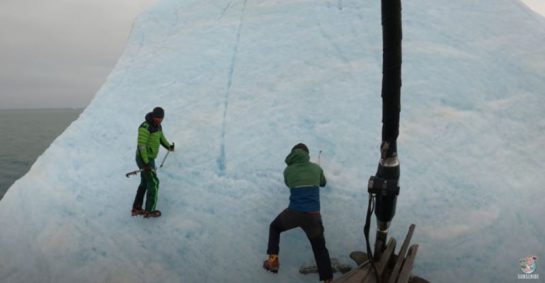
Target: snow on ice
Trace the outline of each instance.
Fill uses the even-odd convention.
[[[313,259],[310,246],[303,232],[296,229],[282,234],[279,274],[263,271],[269,222],[287,205],[289,193],[282,181],[283,160],[293,145],[301,141],[309,145],[314,162],[322,150],[320,161],[329,182],[321,194],[326,241],[331,255],[349,262],[348,252],[364,249],[362,229],[367,202],[366,179],[375,172],[379,156],[381,107],[380,95],[382,52],[380,1],[248,0],[181,1],[160,0],[137,19],[124,54],[90,105],[9,190],[0,203],[0,282],[316,282],[318,276],[298,274],[299,265]],[[421,244],[413,272],[434,282],[513,282],[520,271],[517,260],[531,254],[544,258],[545,242],[543,173],[545,121],[540,118],[545,101],[545,19],[531,15],[524,5],[514,0],[412,1],[403,2],[403,76],[401,126],[398,146],[401,164],[401,191],[390,235],[401,239],[411,223],[417,224],[413,241]],[[164,133],[178,147],[158,172],[161,181],[158,205],[164,216],[153,220],[129,216],[139,178],[126,178],[124,174],[135,169],[136,129],[150,109],[159,105],[165,109]]]

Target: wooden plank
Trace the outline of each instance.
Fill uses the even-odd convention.
[[[391,273],[389,278],[388,283],[395,283],[397,278],[399,277],[399,273],[405,260],[405,256],[411,240],[415,229],[415,225],[411,224],[408,232],[399,252],[395,265]]]
[[[411,283],[430,283],[429,281],[425,279],[418,276],[414,276],[414,275],[410,277],[410,279]]]
[[[367,253],[360,251],[354,251],[349,254],[350,258],[355,261],[358,266],[364,263],[368,260],[368,256]]]
[[[336,279],[332,282],[341,283],[362,283],[369,274],[371,269],[371,265],[367,263],[363,263],[354,269],[345,274],[339,278]]]
[[[362,269],[361,270],[361,271],[356,273],[352,276],[349,279],[349,280],[343,282],[350,283],[358,283],[367,282],[364,280],[368,280],[365,278],[368,278],[371,271],[370,270],[370,265],[368,265]]]
[[[375,272],[370,263],[366,262],[356,268],[333,281],[335,283],[377,283]],[[379,276],[383,273],[387,266],[388,262],[393,254],[395,249],[396,244],[396,240],[394,238],[390,238],[387,245],[385,250],[382,255],[381,259],[375,263]]]
[[[394,238],[390,238],[384,251],[378,263],[375,263],[376,268],[379,276],[382,277],[385,270],[391,257],[394,253],[395,248],[396,244],[396,240]],[[370,267],[370,270],[369,275],[364,282],[365,283],[375,283],[379,281],[381,281],[376,278],[376,274],[372,267]]]
[[[391,257],[394,253],[396,245],[396,241],[395,238],[390,238],[387,245],[385,250],[381,257],[377,266],[377,269],[380,275],[383,273]]]
[[[408,283],[408,280],[413,267],[414,262],[417,254],[418,247],[417,243],[409,248],[405,262],[400,272],[398,280],[395,282],[400,283]]]

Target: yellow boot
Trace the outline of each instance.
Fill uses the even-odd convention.
[[[273,255],[269,255],[267,259],[265,260],[263,264],[263,268],[271,272],[276,273],[278,272],[279,266],[279,262],[278,255],[271,254]]]

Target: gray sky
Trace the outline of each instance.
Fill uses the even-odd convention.
[[[522,0],[522,2],[529,6],[531,8],[538,13],[545,16],[545,0]]]
[[[137,15],[156,1],[154,0],[0,0],[0,109],[42,108],[85,107],[91,100],[113,68],[124,48],[133,22]]]
[[[89,103],[115,65],[126,44],[132,23],[136,16],[157,0],[0,0],[0,109],[84,107]],[[545,15],[545,0],[522,0],[533,9]]]

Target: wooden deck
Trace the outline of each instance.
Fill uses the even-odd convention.
[[[374,263],[376,272],[369,261],[366,253],[362,252],[355,252],[351,253],[351,258],[355,260],[358,265],[356,268],[346,273],[332,282],[337,283],[374,283],[378,282],[399,283],[425,283],[429,281],[413,275],[411,273],[418,249],[418,245],[416,244],[409,246],[416,226],[412,223],[397,256],[395,253],[396,241],[394,238],[390,238],[380,259]],[[380,279],[381,280],[377,280],[377,274]]]

